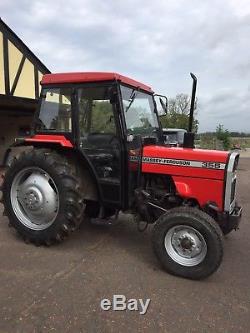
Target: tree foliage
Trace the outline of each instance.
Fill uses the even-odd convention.
[[[162,127],[167,128],[180,128],[188,130],[189,119],[189,115],[191,99],[188,95],[184,94],[179,94],[174,98],[169,99],[168,108],[168,114],[163,116],[161,116],[161,121]],[[196,134],[198,130],[198,120],[196,119],[197,113],[197,99],[195,102],[195,108],[193,124],[193,130]]]
[[[216,129],[216,138],[221,141],[222,141],[224,149],[226,150],[230,149],[231,143],[230,138],[230,134],[228,130],[223,128],[225,127],[224,126],[220,124],[219,124]]]

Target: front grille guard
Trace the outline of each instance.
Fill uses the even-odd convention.
[[[236,171],[239,158],[239,153],[237,152],[232,152],[230,155],[226,173],[226,186],[225,190],[224,207],[224,211],[227,212],[232,213],[234,209],[236,202],[236,178],[237,180]]]

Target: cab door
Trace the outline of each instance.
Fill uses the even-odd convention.
[[[159,127],[157,115],[152,94],[147,93],[135,88],[123,85],[120,86],[120,87],[125,127],[125,134],[127,137],[127,142],[126,146],[128,165],[127,173],[128,189],[128,203],[130,207],[133,206],[135,189],[141,186],[142,177],[141,176],[143,148],[146,141],[156,145],[159,139]]]
[[[119,125],[119,116],[116,110],[116,105],[113,99],[114,91],[115,87],[110,85],[104,86],[97,85],[93,86],[84,86],[77,89],[77,96],[79,116],[80,148],[91,164],[95,172],[100,187],[101,197],[104,203],[120,206],[122,205],[121,178],[121,141]]]

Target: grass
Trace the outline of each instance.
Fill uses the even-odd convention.
[[[232,145],[239,145],[241,149],[243,149],[250,148],[250,137],[232,137],[231,139]]]
[[[206,149],[212,149],[223,150],[223,144],[218,140],[217,140],[215,136],[201,136],[201,138],[200,140],[196,140],[195,143],[199,148]],[[250,148],[250,137],[232,137],[230,138],[231,144],[231,148],[235,147],[239,147],[242,149]]]

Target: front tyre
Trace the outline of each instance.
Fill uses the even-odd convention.
[[[207,277],[216,271],[220,265],[223,255],[223,235],[217,223],[207,214],[195,208],[187,207],[181,207],[172,209],[160,217],[154,226],[152,238],[154,251],[166,271],[172,274],[191,279],[202,279]]]
[[[32,242],[38,245],[43,244],[49,245],[53,243],[63,241],[73,231],[77,228],[81,221],[85,206],[83,200],[83,190],[80,185],[81,182],[75,171],[75,166],[64,156],[52,150],[46,149],[32,149],[34,150],[24,152],[17,158],[13,160],[5,175],[2,189],[5,212],[9,219],[10,225],[13,226],[26,241]]]

